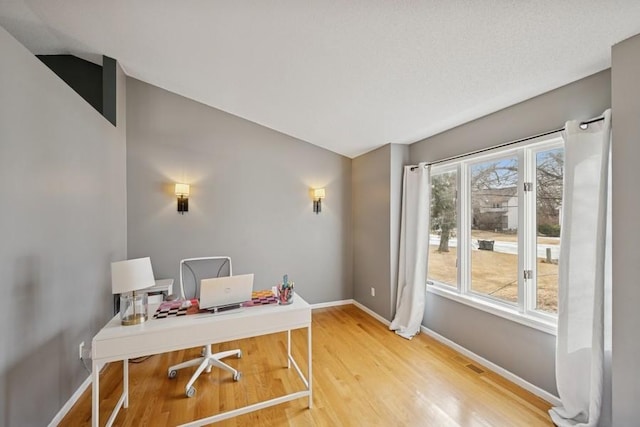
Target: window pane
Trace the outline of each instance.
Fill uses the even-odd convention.
[[[558,268],[558,259],[560,251],[560,237],[562,210],[563,173],[563,148],[537,152],[536,157],[536,200],[537,258],[536,263],[537,273],[536,296],[536,309],[557,314]]]
[[[457,283],[457,217],[456,213],[457,175],[456,170],[432,176],[431,212],[430,229],[428,274],[428,278],[455,287]]]
[[[471,217],[471,289],[475,292],[510,302],[518,302],[518,193],[517,189],[518,179],[518,161],[516,155],[503,158],[470,165]]]

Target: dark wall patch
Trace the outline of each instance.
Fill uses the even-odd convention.
[[[102,112],[105,118],[111,122],[116,127],[117,106],[116,108],[116,78],[117,80],[116,71],[117,63],[115,59],[103,55],[102,87]]]
[[[103,114],[103,87],[102,89],[103,72],[102,67],[74,56],[70,55],[36,55],[39,59],[100,113]]]

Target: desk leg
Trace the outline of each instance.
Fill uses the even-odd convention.
[[[92,427],[99,427],[99,372],[97,364],[95,359],[92,364],[92,373],[93,377],[92,382]]]
[[[308,408],[311,409],[313,405],[312,396],[312,336],[311,325],[307,326],[308,332],[308,385],[309,393],[308,404]]]
[[[129,368],[128,359],[124,359],[123,362],[123,393],[125,397],[124,400],[124,405],[123,403],[124,408],[128,408],[129,398],[128,400],[129,383],[128,378],[129,380],[129,371],[128,373]]]
[[[290,369],[291,365],[291,356],[292,358],[291,351],[291,330],[287,330],[287,368]]]

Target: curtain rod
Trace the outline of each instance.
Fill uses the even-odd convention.
[[[437,164],[485,152],[512,145],[524,142],[533,139],[553,134],[565,130],[564,126],[563,128],[552,130],[535,135],[504,143],[486,148],[473,151],[439,160],[426,163],[425,167],[428,166]],[[580,123],[580,127],[587,126],[592,123],[604,120],[604,117],[598,117]],[[416,165],[411,167],[412,172],[419,167]]]

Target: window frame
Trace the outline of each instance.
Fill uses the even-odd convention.
[[[537,185],[536,172],[536,157],[539,152],[565,147],[560,131],[553,134],[535,138],[505,147],[499,147],[438,164],[432,166],[431,176],[455,170],[457,190],[456,206],[457,222],[457,284],[447,284],[427,277],[426,291],[542,331],[555,335],[557,331],[557,315],[537,309],[537,229],[536,206]],[[518,269],[518,301],[514,303],[473,291],[471,285],[471,204],[470,171],[471,165],[513,156],[518,158]],[[531,279],[524,279],[525,270],[532,270]],[[532,183],[531,191],[524,191],[525,182]]]

